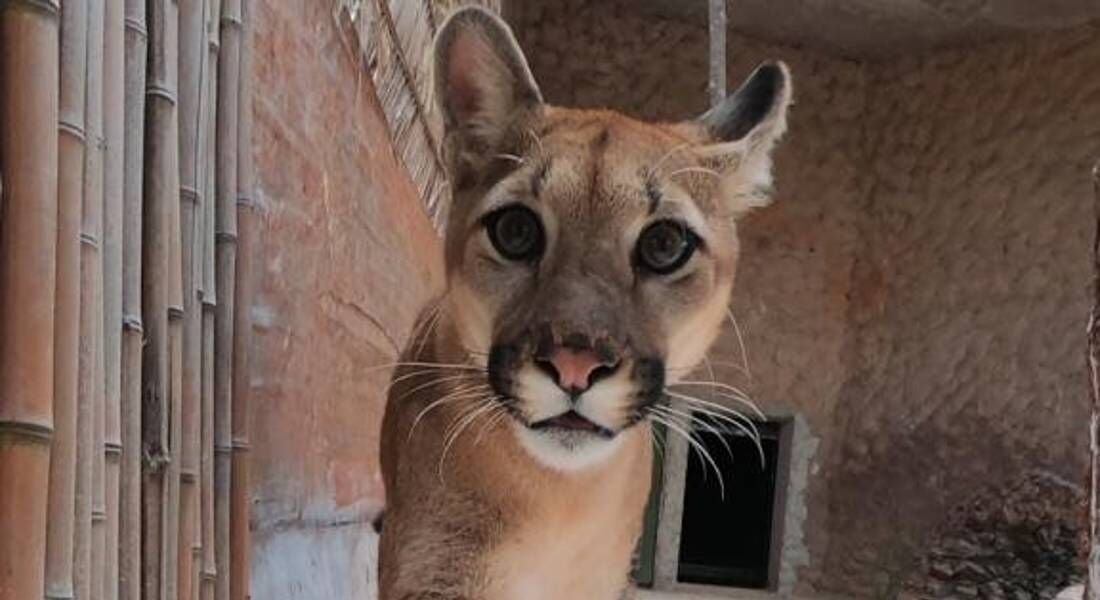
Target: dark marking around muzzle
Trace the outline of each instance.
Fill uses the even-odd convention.
[[[490,385],[497,394],[507,397],[511,396],[511,389],[514,383],[513,376],[521,361],[521,353],[519,347],[513,344],[494,344],[490,350],[488,361],[488,377]]]

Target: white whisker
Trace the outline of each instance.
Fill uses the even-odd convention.
[[[395,385],[403,381],[422,376],[434,374],[438,375],[441,374],[453,375],[457,372],[455,379],[462,377],[476,377],[479,373],[472,373],[468,371],[447,370],[443,370],[432,368],[417,368],[393,378],[383,390],[383,395],[388,395]]]
[[[765,413],[741,390],[731,385],[719,382],[698,380],[684,380],[669,384],[668,387],[709,387],[719,390],[724,390],[725,393],[717,391],[713,392],[720,396],[732,399],[744,405],[755,413],[757,417],[763,420],[767,419]]]
[[[709,452],[700,442],[696,440],[689,430],[686,430],[674,423],[674,418],[666,413],[662,413],[659,409],[664,408],[657,405],[652,405],[648,409],[664,416],[664,418],[658,421],[684,438],[699,455],[702,459],[706,461],[714,471],[718,479],[720,490],[720,495],[724,500],[725,494],[725,490],[724,479],[718,466]],[[704,478],[706,470],[704,467]]]
[[[685,149],[692,144],[689,142],[685,142],[672,148],[659,158],[659,159],[650,169],[651,172],[659,174],[661,168],[665,161],[675,154]]]
[[[497,158],[501,158],[512,161],[516,163],[521,165],[525,163],[525,158],[513,154],[507,153],[499,153],[495,155]]]
[[[728,407],[694,397],[672,392],[666,389],[666,393],[691,405],[691,410],[704,414],[712,418],[728,423],[736,428],[754,442],[763,468],[766,464],[766,459],[762,444],[762,439],[759,429],[753,421],[744,415]]]
[[[497,403],[497,409],[491,412],[491,416],[487,417],[478,434],[475,440],[475,446],[480,444],[481,440],[485,433],[493,428],[502,420],[507,417],[509,413],[506,407],[502,404]]]
[[[741,330],[731,308],[727,307],[726,313],[734,329],[742,356],[744,371],[751,384],[753,378],[749,364],[749,361]]]
[[[653,442],[655,448],[659,450],[662,458],[665,456],[666,452],[665,442],[662,436],[658,435],[658,431],[656,427],[651,427],[651,438]]]
[[[663,406],[662,408],[669,412],[680,416],[688,420],[689,425],[695,423],[706,429],[717,437],[726,449],[731,461],[735,460],[732,448],[728,443],[720,430],[713,425],[695,415],[695,411],[690,410],[684,411],[676,409],[671,406]]]
[[[401,396],[396,399],[398,401],[402,400],[410,395],[415,393],[423,389],[444,383],[455,381],[461,381],[475,376],[467,372],[449,375],[432,379],[413,388],[404,392]],[[482,381],[478,380],[474,380],[470,383],[485,383]]]
[[[471,409],[463,416],[457,419],[458,423],[454,425],[451,432],[445,434],[445,440],[443,449],[441,453],[437,469],[438,476],[441,483],[445,483],[443,475],[443,470],[446,456],[450,448],[460,435],[465,430],[482,415],[499,405],[496,396],[486,396],[475,407]]]
[[[709,413],[717,415],[724,415],[735,420],[752,431],[749,437],[759,438],[759,432],[754,422],[740,411],[716,402],[704,400],[697,397],[669,390],[666,388],[664,392],[670,396],[690,403],[700,411],[705,410]]]
[[[743,365],[741,362],[737,362],[709,359],[707,360],[713,365],[720,365],[725,367],[729,367],[747,376],[749,375],[745,370]],[[667,368],[666,371],[692,371],[695,367],[688,366],[690,367]]]
[[[429,373],[435,373],[438,371],[434,369],[417,369],[393,378],[382,392],[387,395],[394,385],[403,381]]]
[[[689,166],[687,167],[683,167],[672,172],[668,176],[669,178],[685,173],[700,173],[712,176],[716,178],[720,178],[721,174],[715,170],[704,167],[696,166]]]
[[[421,336],[416,350],[413,356],[420,357],[428,341],[434,333],[435,329],[441,320],[445,300],[441,298],[433,309],[428,321]]]
[[[447,403],[475,398],[488,392],[490,388],[485,384],[477,384],[477,385],[461,388],[431,402],[416,415],[408,433],[406,443],[411,439],[414,432],[419,423],[429,412],[437,407]]]
[[[539,150],[541,157],[546,155],[545,149],[541,140],[537,134],[535,133],[533,129],[528,128],[528,132],[532,139],[535,143]]]

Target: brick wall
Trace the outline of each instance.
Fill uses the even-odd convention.
[[[419,307],[440,284],[438,240],[420,197],[395,148],[368,68],[361,59],[354,32],[332,3],[257,0],[255,13],[255,102],[254,149],[262,214],[259,287],[254,314],[256,325],[254,374],[254,598],[372,598],[375,537],[369,523],[385,500],[376,453],[388,370],[371,368],[391,361],[408,334]]]

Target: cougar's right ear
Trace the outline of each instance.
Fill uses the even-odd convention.
[[[787,129],[787,113],[792,100],[791,72],[783,62],[773,61],[761,64],[735,92],[696,120],[696,124],[702,126],[709,143],[700,149],[700,154],[706,157],[708,165],[722,175],[724,191],[732,215],[740,215],[751,209],[770,204],[772,180],[772,150]]]
[[[484,157],[505,150],[503,146],[515,129],[536,112],[544,102],[524,56],[507,24],[491,12],[478,7],[467,7],[454,12],[442,26],[435,40],[434,55],[434,72],[435,94],[442,110],[445,132],[450,150],[459,154],[455,159]]]

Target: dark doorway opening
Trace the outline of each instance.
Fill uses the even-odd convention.
[[[720,470],[725,486],[724,497],[712,466],[694,452],[689,459],[684,496],[678,572],[680,582],[733,587],[764,589],[769,586],[779,464],[781,424],[772,422],[757,422],[763,459],[754,439],[727,424],[711,423],[712,427],[696,427],[695,436],[711,455]]]

